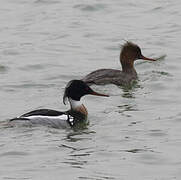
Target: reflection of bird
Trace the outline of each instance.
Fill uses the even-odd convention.
[[[65,105],[65,101],[67,98],[69,102],[71,107],[70,110],[64,112],[48,109],[40,109],[29,112],[18,117],[10,120],[10,123],[19,122],[27,122],[31,124],[35,124],[48,125],[56,127],[68,127],[66,126],[74,127],[80,124],[87,124],[87,115],[88,115],[86,107],[80,102],[81,97],[85,95],[89,95],[104,96],[109,96],[104,94],[98,93],[94,91],[84,82],[80,80],[71,80],[67,85],[64,92],[63,101]]]
[[[136,80],[137,79],[137,75],[136,71],[134,67],[134,61],[138,59],[148,60],[151,61],[155,61],[155,59],[148,58],[143,56],[141,52],[141,50],[139,46],[130,42],[126,42],[122,47],[122,49],[120,55],[120,62],[122,66],[122,71],[113,69],[100,69],[92,72],[84,77],[82,80],[90,85],[93,84],[102,85],[107,84],[124,85],[129,84],[132,80]]]

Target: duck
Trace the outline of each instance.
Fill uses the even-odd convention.
[[[95,84],[98,85],[114,84],[118,86],[122,86],[131,84],[131,83],[137,79],[137,73],[134,67],[134,61],[138,60],[139,59],[150,61],[156,61],[155,59],[149,58],[146,57],[142,55],[141,48],[137,45],[129,41],[128,41],[122,46],[120,54],[120,61],[122,68],[122,72],[121,70],[113,69],[99,69],[92,72],[87,75],[83,78],[81,79],[89,85]]]
[[[66,85],[63,97],[63,102],[66,106],[66,100],[68,100],[70,105],[70,109],[66,111],[60,111],[49,109],[39,109],[31,111],[20,116],[9,120],[9,123],[11,123],[11,125],[15,125],[18,123],[26,123],[26,125],[45,125],[57,128],[61,128],[59,127],[66,128],[68,127],[73,128],[78,127],[83,125],[83,126],[88,124],[88,120],[87,119],[88,113],[87,109],[81,101],[81,98],[86,95],[91,95],[108,97],[109,95],[104,94],[96,92],[91,88],[84,82],[81,80],[72,80]]]

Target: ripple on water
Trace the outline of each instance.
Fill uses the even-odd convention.
[[[18,68],[25,71],[39,70],[43,69],[47,69],[55,67],[58,67],[60,65],[46,64],[30,64],[26,65],[22,67]],[[62,64],[61,67],[63,66]]]
[[[160,10],[165,9],[163,7],[159,6],[157,7],[155,7],[150,10],[150,12],[160,12]]]
[[[155,152],[151,149],[147,148],[143,149],[134,149],[124,150],[120,150],[122,151],[130,153],[135,153],[148,152]]]
[[[50,0],[52,1],[48,0],[37,0],[33,3],[42,4],[48,4],[46,5],[52,4],[56,4],[61,2],[57,0]]]
[[[90,131],[87,129],[82,129],[84,130],[80,130],[68,133],[66,139],[67,141],[72,142],[82,141],[83,140],[88,140],[92,138],[84,136],[82,136],[87,134],[88,135],[93,133],[94,135],[95,131]]]
[[[106,46],[104,49],[113,51],[117,51],[116,52],[120,50],[120,47],[116,46],[112,46],[114,45],[110,46]]]
[[[7,49],[3,51],[3,54],[7,56],[15,56],[21,54],[17,51],[19,50],[13,49]]]
[[[44,83],[46,84],[37,83],[29,82],[24,82],[26,83],[17,84],[13,84],[5,85],[3,88],[3,89],[15,91],[13,90],[17,89],[21,89],[28,88],[28,89],[33,88],[51,88],[57,85],[53,84],[48,84]]]
[[[180,126],[181,118],[179,102],[180,84],[180,50],[179,46],[180,24],[180,1],[174,1],[167,3],[160,0],[148,3],[144,3],[136,1],[100,1],[32,0],[2,1],[0,9],[1,14],[1,32],[2,38],[0,42],[2,66],[0,66],[2,96],[1,109],[2,120],[27,109],[31,109],[42,104],[55,105],[57,94],[56,88],[59,83],[62,93],[67,81],[74,78],[80,78],[81,72],[86,72],[91,69],[98,69],[98,61],[117,58],[120,51],[119,42],[125,38],[137,41],[144,41],[148,46],[143,49],[152,57],[156,57],[157,62],[136,61],[136,69],[139,74],[139,80],[136,85],[128,87],[107,86],[95,87],[95,89],[108,93],[111,97],[107,100],[88,97],[87,105],[90,109],[90,124],[86,130],[75,132],[68,130],[51,130],[57,133],[47,132],[47,128],[40,127],[32,132],[22,132],[22,129],[33,129],[24,127],[0,128],[1,141],[0,146],[1,152],[0,156],[2,160],[0,164],[0,179],[34,179],[79,179],[83,180],[128,179],[175,179],[169,178],[171,174],[180,180],[180,156],[181,139]],[[112,66],[112,61],[103,61],[105,67]],[[38,94],[43,89],[49,93]],[[161,122],[157,118],[167,116]],[[103,49],[104,53],[99,53],[97,49]],[[45,98],[40,97],[50,93]],[[18,93],[9,93],[14,90]],[[173,98],[177,99],[171,104]],[[161,24],[158,18],[162,19]],[[168,52],[168,56],[163,54]],[[28,96],[24,90],[28,91]],[[17,83],[12,80],[16,79]]]
[[[117,111],[120,113],[126,112],[129,111],[127,112],[132,111],[140,111],[135,107],[138,105],[130,104],[124,104],[126,105],[121,105],[117,107],[121,110]]]
[[[173,77],[174,76],[169,73],[170,72],[160,71],[156,71],[154,70],[151,72],[161,76]]]
[[[30,154],[26,152],[16,151],[7,151],[9,152],[1,153],[0,155],[1,157],[8,156],[14,157],[21,156],[25,156]]]
[[[0,73],[2,74],[8,71],[8,67],[3,65],[0,65]]]
[[[127,85],[121,87],[121,88],[123,91],[122,97],[127,98],[133,98],[134,100],[135,96],[135,92],[139,89],[143,87],[140,85],[138,80],[136,80],[131,83]]]
[[[25,71],[30,70],[38,70],[46,68],[47,64],[46,66],[41,64],[35,64],[31,65],[27,65],[23,67],[20,67],[20,69]]]
[[[141,153],[139,159],[143,164],[150,164],[154,165],[152,164],[157,165],[163,165],[168,162],[167,161],[167,160],[158,153],[156,154],[157,153],[146,152],[145,153]]]
[[[79,4],[74,6],[75,9],[80,9],[82,11],[93,12],[103,10],[107,7],[106,6],[105,4],[100,4],[98,3],[93,5],[89,4],[90,5],[83,4]]]
[[[87,33],[83,35],[85,36],[84,37],[90,38],[95,37],[99,37],[103,35],[99,33]]]
[[[154,58],[158,61],[165,60],[165,58],[168,56],[165,54],[163,55],[162,55],[158,57]]]
[[[151,131],[147,134],[154,137],[156,136],[160,137],[169,135],[167,133],[162,131],[163,130],[155,129],[151,129],[153,130],[149,130]]]
[[[114,180],[118,178],[116,178],[112,175],[109,175],[111,174],[104,172],[106,173],[94,173],[96,174],[91,177],[85,176],[83,176],[77,177],[81,180],[85,180],[83,179],[88,180]]]
[[[64,139],[65,141],[59,145],[59,149],[60,147],[62,152],[63,149],[65,149],[68,155],[62,161],[62,163],[66,164],[73,168],[84,169],[86,164],[88,163],[87,157],[88,158],[94,151],[92,145],[89,148],[88,144],[87,146],[82,146],[82,142],[86,144],[91,138],[89,135],[90,133],[94,133],[93,132],[85,130],[83,131],[72,132],[68,133],[67,138]]]

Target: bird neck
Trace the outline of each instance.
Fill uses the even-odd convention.
[[[73,100],[72,98],[68,98],[71,108],[71,110],[78,112],[82,114],[86,117],[87,117],[88,113],[86,108],[81,101]]]
[[[135,73],[136,73],[136,71],[134,67],[134,61],[129,59],[120,59],[120,60],[122,67],[122,71],[126,73],[132,73],[130,74]]]
[[[134,68],[134,62],[135,58],[134,58],[135,56],[131,53],[128,51],[121,51],[120,56],[120,62],[122,66],[122,71],[126,73],[131,73],[135,72],[134,73],[136,72]]]

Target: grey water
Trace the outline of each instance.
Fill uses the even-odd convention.
[[[69,106],[64,106],[62,102],[64,87],[69,80],[80,79],[91,71],[101,68],[111,68],[120,69],[119,56],[121,44],[125,44],[125,40],[129,40],[137,44],[141,47],[143,55],[159,59],[155,62],[136,61],[135,65],[139,78],[138,82],[131,87],[123,88],[112,85],[100,86],[91,87],[100,92],[109,94],[110,98],[88,96],[82,99],[88,109],[90,123],[87,128],[76,132],[69,129],[58,129],[47,127],[0,127],[0,179],[4,180],[17,179],[37,180],[41,179],[48,180],[52,179],[73,180],[136,180],[164,180],[181,179],[181,90],[181,20],[181,4],[179,0],[154,0],[150,1],[126,0],[119,1],[99,0],[86,1],[78,0],[1,0],[0,13],[0,119],[1,123],[26,112],[39,108],[50,108],[60,110],[67,110]]]

